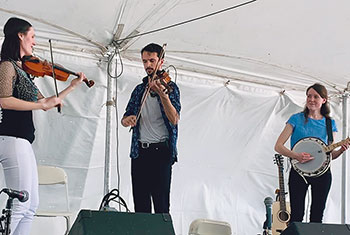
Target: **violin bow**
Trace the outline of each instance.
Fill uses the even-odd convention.
[[[167,45],[165,42],[162,47],[161,54],[160,52],[158,63],[157,61],[156,67],[154,71],[150,80],[150,81],[154,81],[156,76],[156,74],[160,66],[161,62],[162,59],[165,53],[165,49]],[[143,95],[141,102],[141,105],[136,117],[136,123],[137,123],[141,115],[141,111],[150,92],[150,88],[148,84],[147,85],[146,90]],[[133,128],[132,126],[129,130],[129,133]]]
[[[51,63],[52,71],[54,82],[55,87],[56,97],[60,97],[59,96],[57,85],[57,82],[55,74],[54,67],[53,55],[52,46],[51,39],[49,39],[50,52],[51,56]],[[61,112],[61,107],[59,104],[57,107],[57,110],[60,114]]]

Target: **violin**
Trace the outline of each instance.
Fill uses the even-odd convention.
[[[157,71],[155,78],[153,79],[154,81],[159,80],[160,80],[161,84],[165,87],[165,91],[167,94],[172,92],[173,91],[172,87],[168,84],[171,80],[171,79],[168,73],[164,70],[159,70],[161,71]]]
[[[23,56],[22,61],[22,67],[24,71],[34,76],[38,77],[42,77],[46,75],[49,76],[53,77],[53,71],[54,71],[56,79],[62,81],[67,81],[67,80],[70,74],[71,75],[79,76],[78,74],[55,64],[52,67],[52,64],[45,60],[43,61],[36,57],[32,56]],[[95,82],[92,80],[85,79],[83,80],[89,88],[93,86]]]
[[[167,72],[165,72],[165,70],[158,71],[160,67],[161,63],[160,64],[161,60],[159,59],[155,67],[155,71],[150,77],[150,81],[154,81],[159,79],[161,83],[165,88],[165,92],[168,93],[172,91],[173,90],[168,84],[171,80]],[[146,90],[143,96],[141,101],[141,105],[139,110],[136,116],[136,123],[137,123],[141,115],[141,111],[144,106],[146,100],[151,91],[150,88],[150,86],[147,86]],[[167,43],[163,44],[161,52],[159,56],[157,57],[162,58],[163,58],[165,51],[166,44]],[[131,131],[133,127],[132,126],[129,130],[129,132]]]

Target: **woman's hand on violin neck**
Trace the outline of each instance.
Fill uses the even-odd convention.
[[[85,76],[82,72],[80,72],[76,74],[79,76],[79,77],[72,80],[70,85],[63,90],[59,93],[59,96],[61,99],[62,100],[71,92],[76,88],[76,86],[80,85],[85,78],[87,80]]]
[[[87,79],[84,73],[80,72],[77,72],[78,78],[73,79],[71,82],[70,86],[73,88],[77,87],[79,85],[85,80],[87,80]]]
[[[45,112],[46,111],[50,109],[55,107],[62,106],[62,102],[61,98],[54,96],[50,96],[52,97],[45,98],[38,101],[38,102],[42,103],[42,108]]]

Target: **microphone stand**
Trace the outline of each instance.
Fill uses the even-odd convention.
[[[267,229],[266,228],[263,232],[263,235],[272,235],[272,234],[271,230]]]
[[[2,210],[2,214],[3,214],[0,219],[0,224],[1,228],[0,232],[5,235],[10,235],[11,230],[10,232],[11,217],[12,213],[13,199],[15,198],[9,197],[7,201],[5,209]],[[5,221],[4,226],[3,228],[2,224],[2,221]]]
[[[272,230],[271,225],[272,219],[271,208],[273,200],[272,198],[268,197],[266,199],[265,197],[264,203],[266,207],[266,219],[263,224],[263,235],[272,235]]]
[[[271,229],[268,228],[267,221],[268,220],[267,218],[263,225],[263,235],[272,235],[272,233]]]
[[[263,235],[267,235],[267,220],[265,220],[263,224]]]

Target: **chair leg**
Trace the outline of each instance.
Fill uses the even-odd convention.
[[[66,220],[66,225],[67,229],[66,230],[65,235],[68,235],[70,228],[70,217],[68,216],[64,216],[64,217]]]

